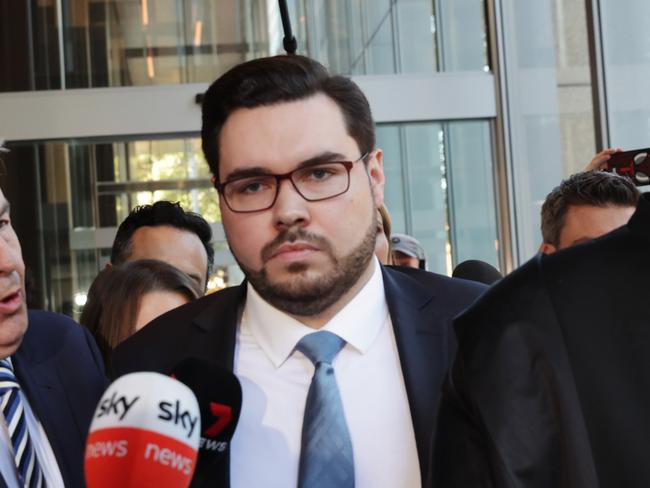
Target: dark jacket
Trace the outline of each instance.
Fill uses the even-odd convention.
[[[444,277],[433,273],[407,268],[392,268],[382,267],[386,297],[394,329],[415,431],[415,435],[423,482],[428,474],[430,444],[441,385],[455,347],[455,339],[451,331],[452,318],[474,301],[485,289],[484,285],[472,282]],[[183,358],[197,356],[213,359],[229,370],[233,369],[237,325],[245,298],[246,285],[242,284],[203,298],[171,311],[155,320],[115,349],[112,361],[113,373],[117,376],[134,371],[147,370],[167,373]]]
[[[66,316],[44,311],[28,311],[28,327],[18,350],[11,356],[17,379],[32,409],[44,428],[55,456],[66,487],[84,487],[83,466],[85,443],[91,420],[98,402],[107,384],[101,357],[91,336],[84,328]]]
[[[650,486],[650,294],[647,282],[650,275],[650,197],[645,194],[629,224],[597,240],[548,256],[537,256],[486,293],[479,302],[454,322],[460,345],[445,390],[439,416],[434,468],[437,487],[552,487],[581,488]]]

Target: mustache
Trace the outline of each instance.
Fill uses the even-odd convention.
[[[312,245],[322,250],[327,252],[331,251],[331,247],[328,241],[323,237],[301,228],[289,228],[279,234],[270,242],[265,245],[261,251],[261,257],[263,262],[267,262],[275,253],[280,246],[285,243],[293,243],[299,240]]]

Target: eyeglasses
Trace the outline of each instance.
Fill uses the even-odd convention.
[[[306,200],[312,202],[333,198],[348,191],[350,184],[350,171],[355,163],[364,159],[367,153],[354,161],[337,161],[311,165],[299,168],[285,174],[261,174],[233,179],[222,184],[215,182],[214,186],[223,197],[229,209],[234,212],[241,213],[255,212],[269,209],[275,204],[279,192],[280,182],[288,178],[299,195]]]

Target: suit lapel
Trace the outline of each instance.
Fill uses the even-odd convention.
[[[193,327],[202,335],[208,334],[207,337],[199,337],[204,344],[206,357],[213,358],[220,366],[229,371],[234,371],[234,353],[236,345],[237,328],[241,317],[246,296],[246,282],[240,285],[220,292],[227,294],[223,299],[219,301],[212,307],[207,308],[193,319]],[[223,475],[218,479],[213,480],[214,486],[228,488],[230,484],[230,447],[217,465],[213,466],[215,472]],[[193,483],[191,487],[199,486]]]
[[[436,317],[433,292],[422,285],[413,278],[382,266],[386,298],[394,330],[413,423],[421,473],[423,483],[427,476],[431,438],[434,426],[441,382],[448,363],[448,330]]]
[[[16,375],[23,390],[35,415],[42,425],[55,456],[60,471],[64,481],[70,480],[69,468],[70,464],[66,456],[70,452],[68,438],[73,437],[78,437],[77,445],[83,445],[86,432],[82,433],[78,424],[68,420],[77,418],[72,405],[55,367],[52,361],[38,362],[33,362],[26,343],[13,357]]]
[[[200,337],[202,343],[201,347],[206,349],[205,353],[207,357],[213,358],[219,365],[229,371],[233,371],[237,329],[245,301],[246,295],[246,281],[242,285],[224,290],[220,293],[225,294],[223,299],[215,302],[214,306],[208,307],[193,319],[193,325],[197,331],[208,334],[208,337]]]

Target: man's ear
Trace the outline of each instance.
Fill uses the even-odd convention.
[[[555,253],[558,249],[554,245],[547,243],[543,243],[540,245],[539,252],[540,252],[544,254],[551,254]]]
[[[112,263],[110,261],[106,263],[105,267],[106,269],[111,268],[113,267]]]
[[[368,155],[367,169],[375,206],[377,209],[384,203],[384,192],[385,178],[383,170],[383,151],[380,149],[376,149]]]

